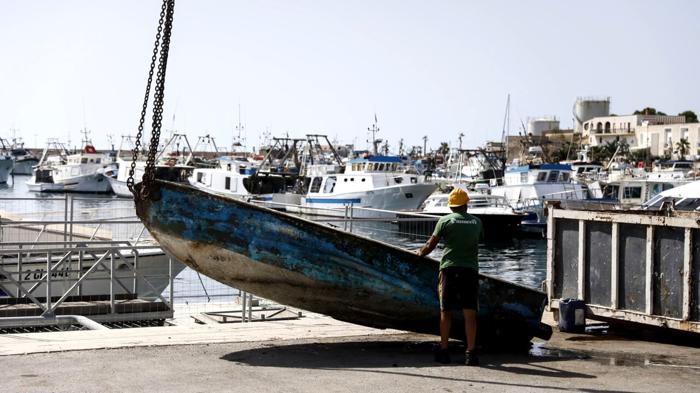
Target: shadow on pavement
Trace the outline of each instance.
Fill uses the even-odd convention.
[[[433,350],[435,342],[375,341],[355,341],[332,343],[309,343],[286,345],[269,344],[262,347],[229,353],[220,358],[224,360],[250,366],[329,370],[340,370],[354,372],[368,372],[422,378],[479,383],[507,386],[516,386],[546,389],[567,390],[566,388],[543,385],[529,385],[493,380],[461,378],[463,370],[468,369],[463,364],[464,358],[463,347],[457,346],[452,348],[452,364],[445,365],[433,362]],[[572,352],[551,354],[510,353],[485,353],[480,356],[481,368],[540,378],[583,379],[596,379],[594,375],[558,369],[544,364],[551,361],[574,360],[585,358]],[[420,370],[406,371],[406,368],[420,369],[427,368],[453,369],[459,372],[459,377],[450,376],[453,372],[446,375],[422,374]],[[581,388],[572,390],[596,392],[609,391]]]

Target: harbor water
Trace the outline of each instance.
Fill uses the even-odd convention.
[[[534,288],[540,288],[546,273],[546,241],[542,239],[522,239],[505,238],[501,239],[490,239],[485,243],[480,245],[480,272]],[[1,200],[0,210],[29,216],[34,220],[63,220],[66,203],[63,194],[53,194],[29,192],[25,184],[29,176],[17,176],[6,185],[0,185],[0,198],[18,198]],[[133,201],[110,195],[88,194],[72,194],[73,220],[98,219],[122,219],[135,218]],[[176,303],[188,303],[207,302],[211,297],[237,295],[237,291],[198,274],[187,267],[175,279],[174,292]],[[423,234],[399,232],[396,224],[391,222],[377,222],[355,221],[352,225],[352,232],[411,250],[419,249],[428,237]],[[122,239],[139,235],[139,229],[136,224],[134,229],[118,234]],[[337,222],[330,222],[326,224],[348,230],[347,226]],[[430,257],[439,259],[441,249],[437,248]],[[19,198],[36,198],[30,200]]]

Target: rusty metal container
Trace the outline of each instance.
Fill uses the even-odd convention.
[[[555,204],[547,206],[548,222],[547,235],[548,243],[546,288],[549,308],[558,311],[560,299],[570,298],[583,299],[586,305],[586,315],[591,318],[616,322],[630,322],[688,332],[700,333],[700,213],[692,212],[600,211],[563,209]]]

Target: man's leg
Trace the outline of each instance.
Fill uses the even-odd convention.
[[[449,334],[450,332],[452,315],[451,315],[450,311],[446,311],[440,310],[440,330],[441,340],[440,349],[447,349],[449,344]]]
[[[464,309],[463,311],[465,322],[465,333],[467,340],[467,351],[475,351],[476,335],[477,326],[476,319],[476,310],[472,309]],[[449,330],[449,324],[448,326],[448,332]],[[442,328],[441,331],[442,334]]]

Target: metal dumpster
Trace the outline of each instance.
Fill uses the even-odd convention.
[[[632,322],[700,334],[700,213],[692,212],[602,211],[582,210],[566,210],[553,203],[547,207],[548,218],[547,237],[548,241],[546,288],[549,308],[558,311],[559,299],[574,298],[585,300],[587,317],[614,322]]]

